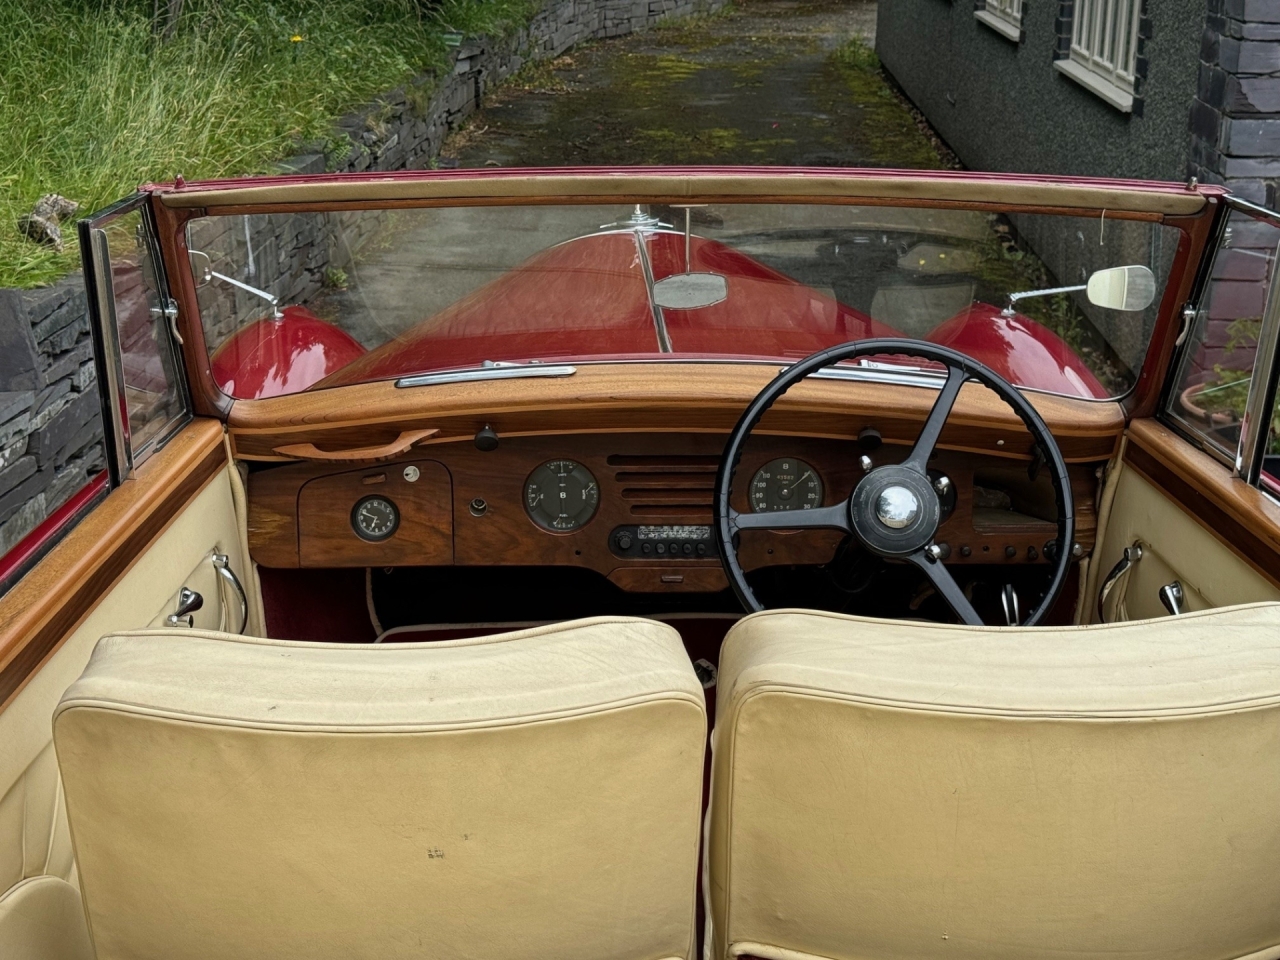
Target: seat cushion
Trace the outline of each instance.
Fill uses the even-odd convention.
[[[706,720],[701,689],[675,630],[646,620],[603,618],[503,635],[425,644],[345,645],[282,642],[218,634],[158,631],[105,637],[57,709],[53,727],[84,896],[98,959],[302,957],[667,958],[691,956]]]
[[[729,633],[722,651],[713,766],[709,891],[714,928],[713,956],[858,958],[1110,958],[1165,960],[1280,956],[1280,604],[1260,604],[1150,621],[1074,628],[981,628],[879,620],[779,610],[745,618]]]

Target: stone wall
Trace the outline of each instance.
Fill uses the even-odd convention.
[[[82,277],[77,273],[47,288],[32,291],[0,290],[0,555],[9,550],[103,466],[102,432]],[[422,76],[341,120],[338,150],[309,149],[279,165],[282,173],[386,171],[429,167],[447,136],[475,112],[486,92],[529,61],[556,57],[583,40],[626,35],[669,17],[714,12],[726,0],[551,0],[514,36],[498,40],[470,39],[457,48],[447,77]],[[305,301],[322,287],[328,270],[342,267],[358,248],[362,235],[358,214],[329,219],[313,217],[228,218],[200,226],[191,245],[207,250],[217,268],[278,296],[284,303]],[[214,345],[221,343],[244,317],[266,308],[260,299],[223,285],[209,284],[200,293],[203,322]],[[252,249],[252,276],[246,273]]]

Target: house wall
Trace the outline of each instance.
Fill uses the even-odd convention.
[[[1201,40],[1206,18],[1206,0],[1145,0],[1149,35],[1144,41],[1146,77],[1139,87],[1140,103],[1132,114],[1123,113],[1053,67],[1070,0],[1025,0],[1022,41],[1015,43],[976,19],[973,0],[882,0],[878,8],[876,50],[884,66],[969,169],[1182,181],[1188,176],[1190,107],[1196,95]]]

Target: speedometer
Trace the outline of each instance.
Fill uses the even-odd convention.
[[[773,512],[810,509],[821,506],[823,501],[823,485],[819,474],[810,464],[795,458],[780,458],[768,462],[757,471],[751,482],[749,497],[753,512]]]
[[[553,532],[563,533],[577,530],[593,517],[599,502],[599,489],[596,479],[586,467],[572,460],[554,460],[543,464],[532,472],[525,484],[525,507],[530,517],[538,526]]]

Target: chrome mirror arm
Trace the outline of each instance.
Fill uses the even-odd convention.
[[[1008,296],[1008,304],[1002,311],[1002,316],[1011,317],[1015,315],[1015,306],[1020,300],[1067,293],[1085,291],[1088,285],[1069,286],[1011,293]]]

